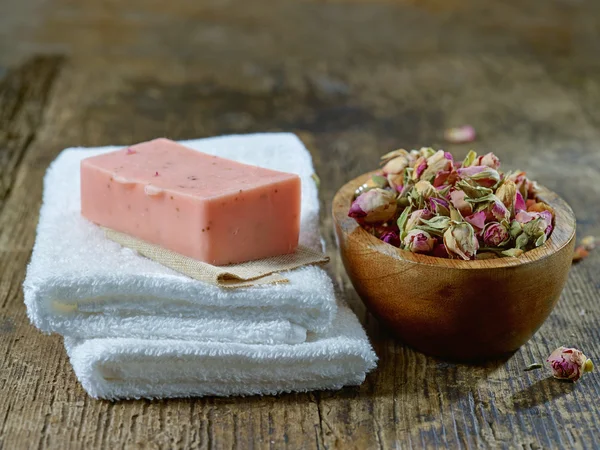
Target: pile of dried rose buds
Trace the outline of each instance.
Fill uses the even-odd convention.
[[[358,189],[348,214],[374,235],[386,243],[412,252],[447,258],[458,258],[466,260],[492,258],[506,256],[520,256],[523,252],[543,245],[553,228],[553,210],[546,204],[536,200],[536,184],[526,178],[525,172],[518,171],[505,174],[499,170],[500,160],[492,153],[480,156],[471,150],[463,162],[456,162],[450,153],[422,147],[420,150],[397,150],[382,156],[382,170]]]

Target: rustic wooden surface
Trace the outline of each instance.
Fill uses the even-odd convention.
[[[456,365],[423,356],[391,338],[365,310],[348,281],[334,249],[332,223],[328,213],[335,189],[374,165],[379,154],[398,146],[440,145],[443,128],[471,122],[481,134],[475,149],[497,152],[509,168],[520,167],[568,201],[577,215],[580,236],[600,233],[600,62],[600,3],[589,0],[404,0],[162,1],[119,1],[22,0],[0,2],[0,407],[0,448],[418,448],[422,447],[507,448],[591,448],[600,446],[600,372],[588,374],[576,385],[550,380],[547,371],[522,372],[527,363],[542,361],[557,345],[575,345],[600,362],[600,251],[573,268],[561,301],[539,333],[513,357],[479,366]],[[367,330],[381,361],[364,385],[339,391],[257,398],[108,402],[91,400],[76,382],[59,337],[42,335],[28,323],[20,287],[34,240],[44,171],[62,147],[129,143],[164,135],[175,139],[267,130],[295,131],[311,150],[322,182],[323,228],[332,258],[331,271]],[[446,146],[451,151],[466,154],[465,146]]]

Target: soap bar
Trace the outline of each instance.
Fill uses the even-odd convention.
[[[301,186],[300,176],[249,165],[199,152],[169,140],[161,138],[112,152],[84,159],[81,163],[81,212],[84,217],[97,224],[138,238],[195,259],[215,265],[226,265],[294,252],[298,244],[300,224]]]

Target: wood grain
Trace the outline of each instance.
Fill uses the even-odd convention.
[[[15,174],[25,152],[35,137],[36,132],[40,124],[49,90],[57,74],[62,58],[49,56],[33,58],[25,64],[17,69],[9,72],[0,82],[0,209],[13,184]]]
[[[600,234],[600,170],[597,101],[600,88],[597,64],[600,16],[596,2],[503,0],[341,1],[167,2],[87,2],[23,0],[0,5],[0,75],[4,88],[22,83],[37,118],[27,133],[29,144],[10,149],[10,169],[0,215],[0,448],[473,448],[592,448],[600,446],[599,372],[588,374],[576,385],[554,382],[547,371],[522,372],[529,363],[540,362],[558,345],[575,345],[593,358],[600,356],[600,281],[600,252],[572,268],[559,304],[536,335],[511,358],[474,366],[448,363],[421,355],[393,339],[367,311],[352,287],[336,253],[330,211],[332,196],[345,182],[376,166],[379,155],[396,147],[441,146],[443,128],[470,122],[479,133],[474,149],[498,153],[507,169],[520,168],[565,199],[574,209],[580,234]],[[44,171],[63,147],[124,144],[164,135],[178,140],[227,133],[279,130],[295,131],[311,150],[321,179],[322,230],[329,247],[331,274],[366,328],[380,359],[379,368],[359,387],[338,391],[256,398],[174,400],[158,402],[137,401],[114,403],[90,400],[76,382],[59,337],[42,335],[27,321],[20,287],[34,240]],[[31,57],[50,52],[66,56],[56,77],[56,62],[33,65]],[[448,145],[447,150],[463,156],[467,146]],[[0,117],[12,116],[3,100]]]

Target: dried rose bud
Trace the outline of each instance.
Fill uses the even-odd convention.
[[[527,206],[527,211],[530,212],[539,212],[548,211],[553,214],[553,208],[548,205],[544,202],[535,202],[535,200],[532,204]]]
[[[578,262],[588,257],[589,255],[589,251],[582,245],[579,246],[574,249],[574,253],[572,259],[573,262]]]
[[[415,183],[414,190],[420,199],[426,200],[437,195],[437,191],[430,182],[423,180]]]
[[[516,186],[518,192],[520,192],[522,197],[525,199],[528,197],[528,189],[529,181],[526,176],[526,172],[522,171],[515,171],[517,172],[512,172],[506,175],[506,179],[508,179],[514,182]]]
[[[479,156],[476,160],[476,161],[474,165],[481,166],[486,166],[496,170],[499,169],[500,165],[500,161],[498,157],[492,153],[490,152],[485,155]]]
[[[386,163],[382,169],[385,175],[392,174],[399,174],[403,173],[406,168],[409,167],[410,163],[407,156],[398,156],[390,160]]]
[[[467,216],[472,214],[473,210],[472,205],[465,201],[465,192],[461,190],[455,190],[450,193],[450,200],[453,206],[459,211],[462,216]]]
[[[426,170],[427,166],[427,160],[425,157],[421,156],[415,161],[414,166],[412,174],[412,179],[416,181],[417,179],[418,181],[425,170]]]
[[[516,214],[515,219],[518,222],[524,225],[529,223],[537,219],[541,219],[541,221],[535,226],[543,229],[544,234],[549,235],[552,229],[553,214],[548,210],[544,210],[540,212],[530,212],[521,210]]]
[[[517,221],[527,214],[534,218],[523,223],[523,231],[528,237],[530,242],[535,242],[535,246],[538,247],[544,243],[552,230],[552,214],[548,211],[543,211],[540,213],[533,212],[529,213],[522,211],[517,215]]]
[[[536,196],[537,192],[539,191],[539,187],[536,181],[527,180],[526,185],[526,190],[527,196],[528,198],[532,198]]]
[[[517,191],[515,195],[514,208],[515,212],[526,210],[526,204],[523,198],[523,197],[519,191]]]
[[[538,213],[531,213],[524,210],[520,210],[515,216],[515,220],[520,223],[524,224],[538,217]]]
[[[403,241],[406,250],[408,250],[414,253],[426,253],[430,252],[433,248],[436,241],[425,231],[414,229],[407,233]]]
[[[493,222],[486,225],[483,231],[483,240],[486,246],[491,247],[498,247],[508,242],[510,238],[510,234],[508,229],[502,224],[498,222]]]
[[[413,229],[420,224],[422,219],[430,219],[433,215],[429,210],[425,209],[421,209],[415,211],[411,213],[406,222],[404,229],[405,233]]]
[[[469,125],[459,126],[461,127],[450,128],[444,131],[444,136],[445,140],[450,143],[460,144],[461,143],[466,143],[474,141],[476,137],[476,133],[474,128]]]
[[[546,210],[540,212],[540,217],[544,220],[546,227],[544,231],[545,235],[548,237],[550,234],[553,228],[553,213],[550,211]]]
[[[496,170],[486,166],[469,166],[471,167],[457,169],[457,171],[459,178],[464,179],[468,179],[473,181],[477,184],[484,187],[490,188],[496,185],[500,180],[500,174]]]
[[[522,233],[522,224],[515,219],[511,221],[510,225],[509,230],[510,233],[512,238],[515,238]]]
[[[387,177],[387,181],[390,187],[391,187],[398,192],[401,192],[404,185],[404,175],[405,174],[402,173],[398,174],[388,174]]]
[[[435,188],[437,192],[437,196],[440,198],[449,199],[449,193],[453,186],[449,185],[443,185],[445,186],[441,186],[435,187]]]
[[[385,242],[396,247],[400,247],[400,239],[397,233],[393,231],[389,231],[381,235],[380,239],[384,242]]]
[[[409,152],[408,152],[404,149],[399,149],[392,151],[382,156],[381,155],[382,164],[384,164],[392,159],[393,159],[399,156],[403,156],[407,158],[407,159],[411,159]]]
[[[435,197],[431,197],[429,200],[429,209],[435,214],[445,216],[450,216],[449,204],[447,200],[440,198]]]
[[[524,252],[522,249],[512,248],[514,249],[509,249],[501,252],[502,255],[512,257],[517,257],[521,256]]]
[[[455,183],[455,188],[464,191],[465,195],[472,201],[476,199],[481,199],[485,197],[489,197],[494,192],[493,189],[478,185],[473,181],[464,180],[460,180]]]
[[[492,195],[493,199],[490,203],[486,210],[487,215],[488,219],[493,220],[499,221],[504,220],[509,220],[511,215],[510,211],[507,208],[501,200],[497,196]]]
[[[451,257],[458,257],[467,260],[473,259],[479,247],[479,244],[473,228],[468,222],[462,222],[461,223],[453,224],[447,229],[443,236],[444,243],[448,252]]]
[[[534,237],[538,237],[544,234],[547,227],[547,222],[541,217],[539,217],[526,223],[523,227],[523,231],[530,235]]]
[[[429,147],[423,147],[418,151],[420,155],[421,156],[427,159],[434,155],[436,152],[433,148]]]
[[[421,175],[420,179],[429,181],[433,181],[436,176],[439,172],[449,172],[452,168],[453,162],[451,154],[443,151],[444,150],[440,150],[427,159],[427,166]]]
[[[451,185],[454,177],[451,177],[451,175],[456,173],[450,170],[446,171],[440,171],[436,173],[433,183],[433,186],[437,188],[438,187],[443,185],[446,183]]]
[[[422,156],[419,150],[414,149],[410,151],[408,156],[412,163],[411,165],[414,165],[415,161],[421,157]]]
[[[486,216],[485,212],[481,211],[470,215],[470,216],[465,217],[465,221],[472,225],[476,231],[477,232],[482,231],[485,226]]]
[[[461,167],[465,168],[470,166],[474,164],[474,163],[477,158],[477,154],[474,150],[470,150],[467,155],[463,161],[461,165]]]
[[[430,219],[421,219],[422,224],[417,226],[416,228],[429,232],[430,234],[442,237],[444,232],[447,230],[451,223],[451,219],[446,216],[435,216]]]
[[[362,194],[353,202],[348,215],[353,218],[369,223],[384,222],[392,219],[396,212],[397,206],[396,199],[396,195],[392,192],[376,188]]]
[[[585,236],[581,241],[581,245],[587,250],[593,250],[597,244],[598,239],[596,237],[592,236]]]
[[[573,348],[567,348],[561,346],[552,352],[546,361],[550,364],[555,378],[565,380],[577,381],[584,373],[593,371],[594,366],[592,361],[583,354],[580,350]]]
[[[514,212],[515,195],[517,191],[516,186],[513,181],[509,180],[505,180],[502,184],[497,190],[495,194],[506,207],[512,212]]]

